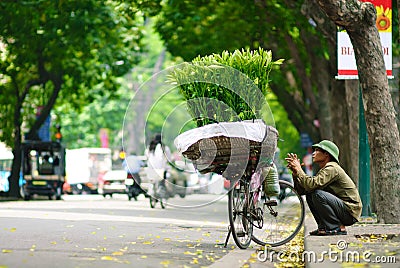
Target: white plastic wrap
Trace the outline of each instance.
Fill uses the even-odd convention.
[[[207,125],[187,131],[178,136],[174,141],[174,143],[179,152],[184,152],[193,144],[199,141],[199,140],[219,136],[224,136],[232,138],[243,138],[254,141],[259,142],[263,142],[265,138],[266,132],[267,127],[263,120],[258,119],[256,120],[249,120],[237,122],[224,122],[211,124]]]

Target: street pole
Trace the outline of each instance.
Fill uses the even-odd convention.
[[[368,136],[366,126],[364,111],[362,96],[362,91],[359,85],[359,192],[361,200],[363,205],[361,217],[371,217],[372,215],[370,201],[370,151],[368,141]]]

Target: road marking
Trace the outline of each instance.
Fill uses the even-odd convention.
[[[81,213],[59,212],[50,211],[34,210],[36,211],[28,210],[0,210],[0,218],[28,218],[35,219],[58,220],[85,221],[105,221],[109,222],[113,221],[124,222],[130,222],[153,223],[181,225],[201,226],[226,227],[228,223],[219,222],[201,221],[187,220],[167,218],[153,217],[143,217],[127,216],[105,215],[100,214],[88,213],[83,214]]]

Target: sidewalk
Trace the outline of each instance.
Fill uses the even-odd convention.
[[[298,257],[305,259],[305,267],[310,268],[324,267],[325,268],[348,267],[400,267],[400,224],[357,224],[353,226],[347,227],[348,235],[332,236],[311,236],[307,233],[317,228],[311,213],[307,210],[304,226],[304,254],[293,252],[291,257],[294,259]],[[247,267],[245,268],[278,267],[300,267],[302,266],[287,265],[283,262],[279,263],[277,259],[277,254],[284,250],[284,246],[273,248],[268,252],[274,252],[274,262],[267,260],[261,261],[258,257],[258,253],[261,247],[252,243],[250,248],[243,250],[236,248],[209,267],[214,268],[223,268],[227,267],[234,268]]]
[[[305,256],[310,258],[306,266],[310,268],[319,267],[323,263],[324,267],[328,268],[333,267],[354,267],[357,262],[357,267],[400,267],[400,224],[381,224],[359,223],[346,228],[348,233],[347,235],[333,236],[311,236],[307,233],[317,228],[312,215],[308,213],[305,223]]]

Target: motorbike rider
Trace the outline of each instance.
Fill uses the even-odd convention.
[[[137,200],[137,196],[141,194],[142,193],[146,195],[146,192],[140,187],[141,181],[141,179],[139,174],[141,167],[145,165],[144,164],[136,155],[128,155],[130,156],[126,157],[123,163],[123,168],[127,171],[128,175],[128,177],[131,177],[134,181],[135,182],[131,185],[127,186],[128,194],[129,198],[133,197],[136,201]]]

